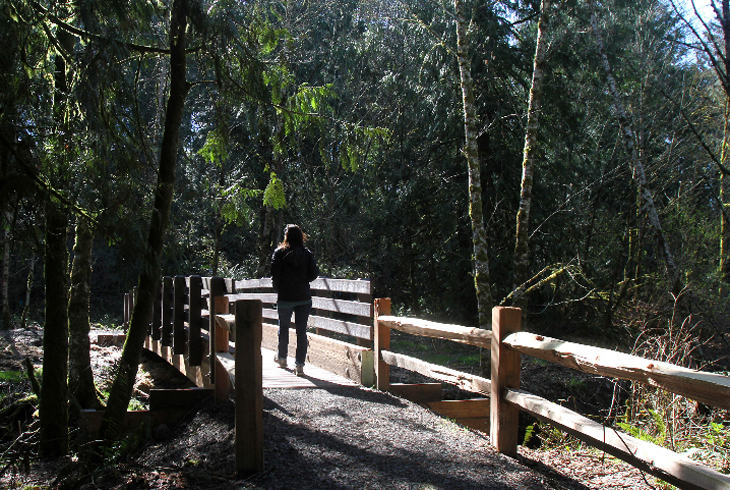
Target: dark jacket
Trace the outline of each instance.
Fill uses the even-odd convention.
[[[272,255],[272,278],[274,287],[278,295],[278,301],[293,302],[311,300],[311,293],[309,283],[318,277],[319,271],[312,253],[304,247],[295,247],[293,248],[277,248]]]

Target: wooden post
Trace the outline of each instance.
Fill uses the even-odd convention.
[[[236,332],[235,367],[235,442],[236,470],[238,475],[248,474],[262,471],[264,466],[263,422],[262,360],[261,353],[262,331],[262,302],[258,300],[240,300],[235,303],[235,326]]]
[[[189,306],[188,315],[189,329],[188,352],[188,364],[192,366],[200,366],[202,361],[202,351],[201,328],[202,324],[201,311],[201,300],[202,278],[199,276],[191,276],[189,280],[189,297],[188,302]]]
[[[161,310],[162,317],[161,346],[168,346],[172,345],[172,308],[173,282],[172,277],[168,276],[163,278],[162,299],[162,312]]]
[[[501,453],[514,457],[517,453],[519,408],[506,402],[504,398],[504,388],[510,388],[519,389],[521,355],[501,342],[510,334],[521,330],[521,309],[511,307],[497,307],[493,309],[492,324],[491,355],[491,389],[490,412],[490,437],[492,445]]]
[[[156,341],[160,340],[161,336],[161,320],[162,286],[161,281],[158,285],[153,306],[153,313],[150,328],[149,334],[152,340]]]
[[[219,277],[210,278],[208,305],[209,313],[209,364],[210,368],[208,374],[210,382],[214,384],[216,380],[216,360],[215,353],[218,345],[216,339],[216,322],[215,315],[218,313],[223,313],[223,311],[218,311],[216,298],[222,297],[225,292],[225,283],[223,278]],[[225,312],[227,313],[227,307]]]
[[[184,355],[186,346],[185,321],[185,314],[186,284],[184,276],[176,276],[174,279],[173,322],[173,355]]]
[[[390,298],[378,298],[374,300],[374,338],[375,354],[376,386],[378,390],[385,391],[389,391],[389,365],[382,360],[381,351],[390,349],[390,328],[381,324],[378,320],[378,316],[385,316],[390,315],[391,309],[391,303]]]
[[[127,331],[129,327],[131,314],[130,303],[130,294],[125,292],[124,297],[124,310],[123,331]]]

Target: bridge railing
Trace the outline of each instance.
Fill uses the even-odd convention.
[[[215,383],[216,370],[211,368],[210,360],[216,351],[221,352],[226,349],[226,343],[235,341],[236,332],[223,333],[216,340],[215,315],[208,314],[211,309],[218,315],[235,315],[235,303],[239,300],[258,300],[262,302],[262,347],[276,351],[278,342],[276,295],[270,278],[239,280],[195,276],[187,277],[164,277],[161,283],[158,299],[154,305],[152,322],[149,326],[147,348],[157,353],[190,377],[201,387]],[[313,307],[308,324],[311,328],[309,334],[308,362],[367,386],[372,386],[375,382],[372,342],[373,336],[373,314],[371,281],[365,279],[347,280],[320,277],[311,283]],[[134,303],[135,290],[125,294],[124,323],[128,325]],[[293,358],[296,348],[296,335],[290,335],[289,353]]]
[[[491,331],[437,323],[416,319],[390,316],[390,299],[375,299],[375,346],[377,387],[385,391],[408,392],[407,387],[390,385],[389,366],[398,366],[437,380],[453,384],[465,390],[490,396],[489,400],[480,399],[482,410],[489,413],[490,441],[500,453],[516,456],[518,441],[518,416],[521,409],[541,420],[642,470],[683,489],[730,489],[730,477],[672,451],[605,426],[566,408],[520,389],[520,373],[521,353],[579,370],[604,376],[641,382],[717,407],[730,409],[730,378],[718,374],[696,371],[663,362],[650,360],[609,350],[521,332],[521,311],[516,308],[494,308]],[[491,349],[491,380],[453,370],[390,351],[390,329],[422,336],[445,339]]]

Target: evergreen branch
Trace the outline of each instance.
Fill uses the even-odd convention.
[[[41,193],[51,198],[55,199],[60,203],[72,210],[78,216],[83,217],[95,225],[99,224],[97,220],[90,214],[88,210],[82,208],[70,200],[37,173],[25,160],[17,151],[13,144],[7,138],[5,134],[0,132],[0,137],[5,148],[9,150],[26,175]]]
[[[62,20],[34,0],[31,4],[36,11],[59,27],[76,36],[87,40],[104,41],[111,41],[111,39],[74,26]],[[129,50],[137,52],[141,54],[159,54],[170,55],[170,48],[162,48],[142,45],[129,42],[116,41],[126,46]],[[200,47],[185,51],[189,53],[197,51]]]
[[[686,113],[678,102],[671,97],[663,88],[659,87],[658,89],[663,96],[678,108],[680,114],[687,124],[692,132],[696,137],[701,146],[707,153],[710,158],[717,166],[720,171],[723,175],[730,175],[730,170],[722,162],[718,160],[716,155],[705,141],[701,134],[693,122]]]

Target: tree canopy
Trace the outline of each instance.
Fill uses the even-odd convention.
[[[301,224],[326,276],[371,278],[376,296],[389,296],[399,312],[470,325],[478,324],[473,241],[459,48],[466,45],[473,91],[475,162],[481,176],[479,196],[489,270],[489,290],[495,304],[512,304],[521,285],[528,317],[538,328],[576,328],[610,336],[623,334],[615,316],[630,305],[656,305],[678,294],[692,295],[696,305],[721,304],[728,260],[723,185],[728,106],[721,62],[726,54],[697,42],[709,39],[682,19],[693,16],[661,1],[555,2],[544,14],[540,120],[530,131],[531,180],[529,218],[517,235],[517,216],[527,194],[521,184],[541,3],[537,2],[424,2],[363,0],[212,2],[186,1],[185,83],[189,84],[181,114],[171,207],[158,274],[257,277],[266,275],[269,257],[287,222]],[[62,2],[10,0],[0,7],[1,39],[0,154],[7,283],[25,285],[30,258],[45,249],[48,206],[66,216],[62,228],[83,218],[91,223],[96,238],[91,310],[98,317],[113,310],[144,269],[145,243],[153,211],[174,70],[170,32],[174,2]],[[20,285],[9,292],[8,308],[16,314],[26,294]],[[515,271],[515,246],[519,235],[523,262]],[[722,25],[708,17],[705,24],[716,37]],[[457,4],[463,14],[463,32],[458,30]]]

